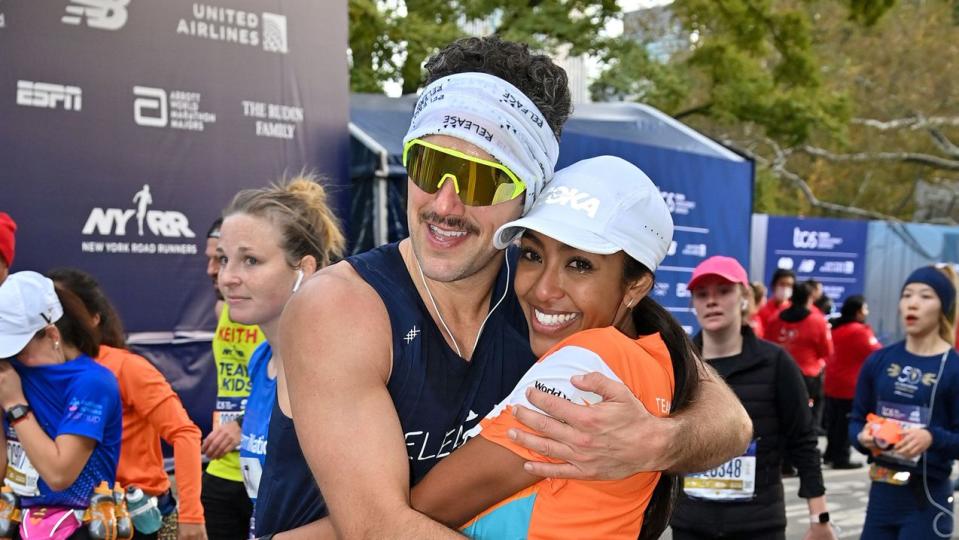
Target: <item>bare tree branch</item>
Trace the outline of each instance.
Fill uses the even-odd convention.
[[[959,127],[959,117],[944,117],[940,116],[932,117],[925,117],[921,115],[887,121],[864,118],[852,118],[851,123],[865,126],[884,131],[906,128],[913,129],[921,129],[930,127],[954,126]]]
[[[959,159],[959,147],[955,144],[944,134],[939,130],[935,128],[929,128],[928,132],[933,141],[940,150],[950,158]]]
[[[876,161],[889,161],[913,163],[942,170],[959,171],[959,160],[950,159],[923,153],[907,152],[865,152],[842,154],[834,153],[824,149],[808,145],[797,148],[804,153],[834,162],[851,162],[858,163]]]
[[[775,175],[790,182],[800,190],[811,206],[818,208],[835,212],[882,220],[900,221],[898,218],[881,213],[852,206],[843,205],[820,200],[809,185],[802,177],[786,168],[786,163],[793,149],[784,149],[771,139],[765,137],[764,142],[772,151],[776,155],[772,160],[754,151],[753,144],[749,147],[728,139],[721,140],[723,144],[733,147],[758,163],[769,168]]]

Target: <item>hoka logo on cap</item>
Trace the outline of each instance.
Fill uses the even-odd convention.
[[[586,213],[591,218],[595,218],[600,206],[600,202],[598,198],[594,197],[588,193],[579,191],[578,189],[565,186],[556,186],[548,190],[543,204],[554,204],[568,206],[572,209]]]

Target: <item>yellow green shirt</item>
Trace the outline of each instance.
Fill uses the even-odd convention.
[[[250,390],[250,384],[247,372],[247,364],[255,349],[265,338],[260,328],[254,325],[245,325],[233,322],[229,317],[228,306],[224,305],[217,326],[212,345],[217,374],[217,398],[213,416],[213,427],[234,421],[245,409]],[[212,461],[208,464],[207,471],[211,475],[237,482],[243,482],[238,451],[233,451],[220,458]]]

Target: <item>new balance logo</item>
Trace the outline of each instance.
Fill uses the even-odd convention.
[[[58,108],[61,104],[64,109],[70,111],[80,111],[82,106],[82,90],[78,87],[50,83],[19,80],[17,84],[16,102],[18,105],[45,108]]]
[[[128,16],[127,9],[130,0],[71,0],[70,4],[66,6],[66,14],[60,19],[64,24],[73,25],[80,25],[84,20],[87,27],[105,30],[115,31],[121,29],[127,21]]]
[[[408,331],[404,338],[407,344],[409,344],[420,334],[420,330],[414,325],[412,329]]]

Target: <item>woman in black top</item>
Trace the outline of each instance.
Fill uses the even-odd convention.
[[[688,285],[692,294],[694,311],[702,330],[694,339],[704,358],[725,380],[741,400],[753,422],[754,438],[746,454],[705,473],[687,476],[671,522],[674,540],[721,538],[785,539],[786,520],[781,472],[781,459],[787,454],[799,471],[800,485],[799,496],[808,500],[810,527],[806,539],[836,539],[829,523],[818,451],[805,386],[797,365],[786,351],[771,343],[757,339],[742,315],[748,310],[748,282],[745,270],[735,259],[717,256],[706,260],[696,268]]]

